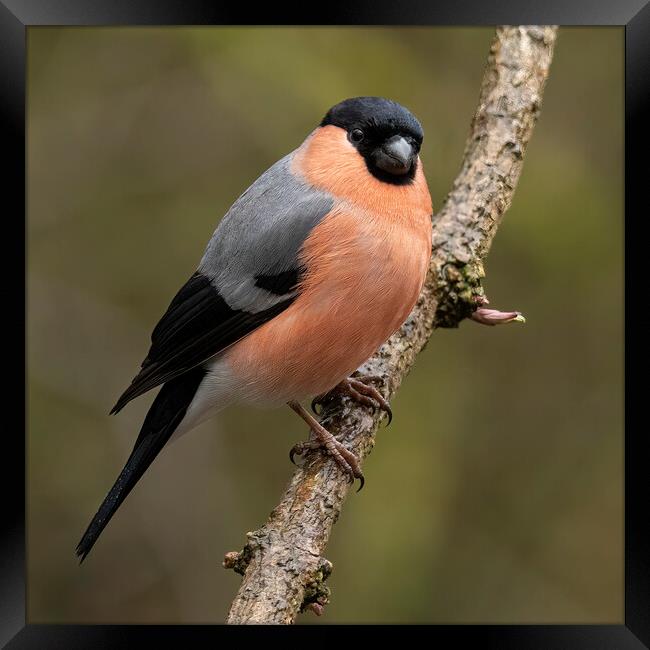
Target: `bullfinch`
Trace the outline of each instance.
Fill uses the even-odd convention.
[[[363,479],[357,458],[315,419],[302,403],[335,390],[345,391],[360,402],[390,411],[388,404],[370,380],[350,376],[403,324],[417,301],[427,273],[432,240],[432,203],[419,156],[424,133],[419,122],[407,109],[392,100],[376,97],[358,97],[335,104],[299,147],[271,166],[236,200],[217,227],[195,272],[177,293],[152,333],[150,349],[134,379],[110,412],[118,413],[130,400],[162,385],[146,416],[130,457],[75,549],[82,562],[113,515],[164,446],[233,402],[271,407],[287,404],[307,423],[314,434],[313,441],[293,448],[297,454],[318,444],[352,477]]]

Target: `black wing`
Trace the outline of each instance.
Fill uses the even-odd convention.
[[[153,331],[151,347],[140,371],[112,409],[111,414],[119,412],[129,401],[151,389],[184,373],[199,365],[280,313],[289,306],[296,296],[292,295],[268,308],[255,313],[231,309],[215,287],[206,276],[197,271],[180,290]],[[278,284],[287,289],[286,278],[277,278],[275,291],[280,293]],[[263,279],[273,286],[273,279],[267,276]],[[292,284],[298,279],[297,274],[291,278]]]

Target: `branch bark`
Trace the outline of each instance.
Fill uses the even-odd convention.
[[[557,27],[498,27],[492,44],[476,110],[458,176],[440,212],[434,217],[432,255],[428,276],[417,305],[402,328],[359,370],[360,374],[378,377],[377,386],[387,399],[392,398],[436,327],[455,327],[485,301],[481,281],[484,276],[483,262],[505,211],[509,207],[522,167],[524,153],[537,119],[555,43]],[[294,474],[281,500],[260,529],[247,533],[247,543],[241,553],[231,552],[224,558],[224,566],[244,575],[242,584],[229,612],[227,623],[293,623],[298,613],[308,608],[319,614],[330,597],[325,581],[333,567],[322,555],[351,485],[339,467],[322,453],[312,451]],[[372,451],[380,416],[340,395],[324,406],[322,423],[362,460]]]

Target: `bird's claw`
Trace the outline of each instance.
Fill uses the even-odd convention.
[[[294,458],[295,455],[301,456],[304,452],[301,443],[297,443],[290,449],[289,454],[289,456],[291,463],[297,466],[297,464]]]
[[[341,389],[348,393],[354,400],[364,405],[369,406],[375,410],[379,409],[387,414],[388,418],[387,427],[393,420],[392,410],[389,403],[383,396],[379,390],[373,386],[371,382],[376,381],[381,381],[381,377],[373,376],[366,376],[364,377],[351,377],[345,380],[341,384]]]
[[[393,417],[392,410],[389,403],[383,396],[378,389],[373,386],[371,382],[383,380],[378,376],[360,376],[358,377],[350,377],[344,380],[333,389],[327,393],[314,397],[311,403],[311,409],[317,416],[321,414],[317,407],[322,406],[329,396],[345,393],[357,402],[363,405],[368,406],[375,411],[379,409],[387,414],[388,418],[387,427],[392,421]]]
[[[348,475],[348,481],[350,484],[354,484],[355,480],[359,478],[360,484],[357,493],[361,491],[365,484],[365,478],[361,470],[355,456],[354,459],[354,465],[346,461],[344,464],[337,460],[342,468]]]
[[[311,409],[314,414],[318,415],[322,414],[319,411],[317,407],[322,405],[322,401],[324,400],[325,396],[326,395],[318,395],[313,398],[311,402]]]
[[[310,451],[320,449],[332,457],[348,476],[348,481],[353,484],[356,478],[360,480],[360,486],[357,491],[361,490],[365,483],[365,478],[360,468],[358,458],[341,443],[334,438],[328,444],[319,440],[312,440],[297,442],[291,449],[289,453],[289,457],[292,463],[296,466],[295,456],[301,456]]]
[[[289,453],[289,457],[292,463],[297,466],[294,456],[296,455],[301,456],[305,454],[308,451],[315,449],[319,449],[323,447],[322,443],[317,440],[311,440],[307,441],[302,441],[295,444],[291,449]]]

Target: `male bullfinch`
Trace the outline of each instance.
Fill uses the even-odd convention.
[[[310,427],[319,443],[351,476],[363,479],[357,458],[321,425],[300,403],[338,388],[351,394],[356,400],[391,411],[380,393],[367,382],[349,376],[401,326],[413,308],[424,283],[430,257],[432,229],[432,205],[419,154],[424,132],[416,117],[396,102],[378,97],[356,97],[331,107],[319,125],[298,148],[270,167],[235,202],[216,228],[196,271],[175,296],[151,335],[151,346],[140,371],[110,412],[115,414],[131,400],[161,385],[125,466],[76,548],[82,562],[110,519],[165,444],[231,404],[242,403],[270,406],[288,404]]]

